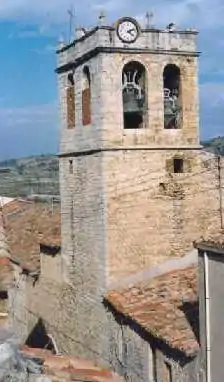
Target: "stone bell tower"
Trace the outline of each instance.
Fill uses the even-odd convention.
[[[104,327],[106,320],[101,301],[109,282],[154,265],[170,256],[182,256],[191,239],[183,239],[183,231],[179,229],[184,220],[182,198],[172,199],[172,192],[181,192],[175,182],[194,170],[199,149],[198,92],[196,32],[192,30],[173,30],[171,25],[162,30],[141,26],[132,18],[124,17],[113,25],[101,25],[89,30],[81,30],[76,40],[58,51],[58,76],[61,113],[60,172],[62,229],[62,254],[64,274],[76,290],[77,303],[74,314],[79,329],[77,334],[81,343],[90,349],[88,356],[96,353],[105,358],[107,344]],[[170,185],[170,179],[174,180],[174,191]],[[80,354],[84,351],[80,345]]]

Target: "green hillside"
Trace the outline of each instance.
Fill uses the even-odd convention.
[[[214,153],[214,154],[219,155],[224,155],[224,137],[217,137],[210,140],[202,142],[202,144],[205,148],[207,150]]]
[[[24,197],[30,195],[36,194],[59,195],[59,178],[58,157],[51,155],[42,155],[40,156],[36,156],[18,159],[12,159],[0,162],[0,195],[13,196],[13,197],[17,196]]]

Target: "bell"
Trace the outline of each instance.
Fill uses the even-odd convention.
[[[142,101],[138,99],[136,94],[133,92],[124,92],[123,95],[123,101],[124,109],[124,113],[141,113],[142,111]]]

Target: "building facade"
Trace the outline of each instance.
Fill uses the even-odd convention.
[[[105,294],[109,283],[147,267],[151,267],[171,257],[181,257],[192,248],[192,242],[204,234],[206,230],[220,228],[220,202],[218,188],[218,175],[216,159],[202,154],[199,138],[198,71],[197,32],[190,30],[184,31],[162,30],[140,27],[136,21],[129,18],[123,18],[112,26],[102,25],[85,32],[71,44],[60,48],[58,52],[58,78],[61,115],[60,170],[61,200],[62,266],[64,279],[74,287],[76,295],[76,304],[72,313],[78,328],[79,341],[88,349],[96,349],[103,359],[108,359],[107,315],[102,305],[102,298]]]
[[[121,337],[122,325],[103,302],[111,287],[125,278],[158,265],[171,258],[178,259],[193,249],[193,241],[205,235],[221,230],[223,221],[222,162],[212,154],[202,152],[199,139],[198,80],[197,70],[198,56],[195,31],[160,30],[149,27],[143,29],[134,19],[124,18],[112,26],[102,25],[85,32],[70,44],[59,48],[57,69],[61,115],[60,166],[61,213],[61,242],[51,243],[50,236],[48,242],[43,242],[43,223],[48,223],[45,214],[40,221],[40,261],[38,265],[38,277],[31,272],[24,273],[22,260],[17,270],[17,284],[11,296],[14,326],[22,333],[24,341],[41,321],[60,352],[88,358],[101,364],[111,365],[127,379],[153,380],[152,343],[142,337],[126,324]],[[122,336],[125,347],[129,343],[128,357],[124,362],[119,340]],[[157,374],[159,382],[162,378],[158,367]],[[190,364],[186,360],[186,373]],[[29,255],[30,243],[25,252]],[[161,359],[164,365],[164,354]]]

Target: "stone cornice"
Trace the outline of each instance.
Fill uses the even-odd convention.
[[[112,26],[97,26],[86,32],[83,36],[77,39],[76,39],[67,45],[57,50],[56,53],[59,54],[70,49],[70,48],[75,46],[76,44],[85,40],[92,35],[95,34],[96,31],[101,30],[115,31],[115,28]],[[189,29],[190,30],[177,30],[171,31],[163,30],[156,28],[141,28],[141,33],[167,33],[177,35],[184,35],[182,34],[189,35],[198,35],[198,31]]]
[[[153,49],[144,48],[124,47],[97,47],[79,57],[75,60],[67,63],[61,66],[56,69],[56,73],[60,73],[67,72],[71,70],[75,70],[79,66],[83,64],[87,61],[101,53],[108,54],[114,53],[131,54],[151,54],[166,55],[177,56],[194,57],[198,57],[200,54],[200,52],[183,51],[175,50]]]
[[[169,146],[150,146],[152,147],[146,146],[126,146],[112,147],[108,147],[92,149],[83,150],[63,153],[63,152],[58,154],[58,157],[75,157],[87,155],[91,155],[103,152],[124,151],[132,151],[130,150],[137,151],[177,151],[182,150],[186,151],[195,150],[201,150],[203,146],[199,145],[193,145],[191,146],[181,146],[177,147]]]

